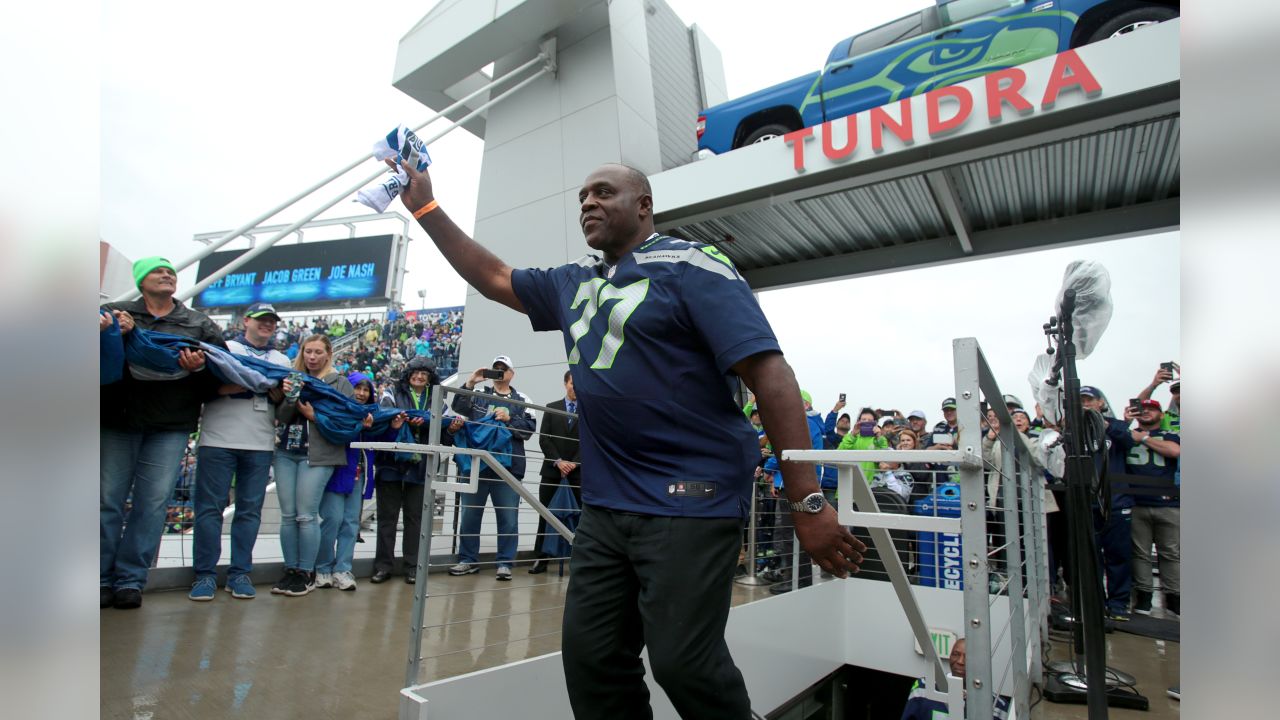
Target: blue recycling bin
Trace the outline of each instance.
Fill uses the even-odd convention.
[[[963,557],[960,534],[927,532],[919,531],[917,538],[919,585],[963,590]],[[961,509],[960,488],[957,483],[949,482],[938,485],[935,492],[917,501],[912,509],[915,515],[960,518]]]

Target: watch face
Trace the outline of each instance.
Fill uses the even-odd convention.
[[[824,496],[816,493],[810,495],[805,498],[804,503],[808,512],[815,513],[821,511],[824,501]]]

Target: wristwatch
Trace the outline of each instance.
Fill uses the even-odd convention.
[[[792,512],[803,512],[811,514],[816,514],[821,512],[826,502],[824,495],[820,492],[816,492],[808,495],[798,502],[794,502],[788,503]]]

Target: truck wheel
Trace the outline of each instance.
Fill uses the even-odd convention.
[[[758,128],[746,136],[741,146],[745,146],[754,144],[782,136],[794,129],[784,125],[775,123],[762,126]]]
[[[1145,26],[1155,24],[1179,17],[1178,10],[1167,7],[1151,6],[1131,10],[1121,13],[1106,21],[1091,34],[1087,42],[1091,43],[1110,38],[1124,35]]]

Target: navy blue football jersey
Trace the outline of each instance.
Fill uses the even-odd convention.
[[[1179,458],[1167,458],[1141,444],[1134,443],[1125,457],[1125,469],[1128,474],[1150,477],[1165,477],[1172,480],[1179,469]],[[1135,504],[1147,506],[1180,506],[1179,497],[1140,494],[1134,496]],[[1180,436],[1172,431],[1156,430],[1151,433],[1151,437],[1180,443]]]
[[[715,248],[655,234],[611,268],[593,255],[553,269],[523,269],[512,272],[513,287],[537,331],[561,330],[579,404],[583,502],[616,510],[666,516],[746,517],[750,500],[752,473],[759,457],[757,435],[734,401],[731,367],[742,359],[764,352],[780,352],[779,344],[748,285],[726,256]]]

